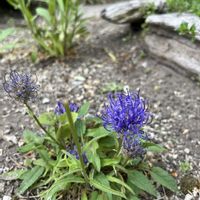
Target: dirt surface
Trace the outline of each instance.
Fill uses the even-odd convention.
[[[152,59],[146,54],[144,54],[142,46],[142,36],[141,32],[130,32],[129,26],[120,25],[113,25],[97,18],[93,18],[88,23],[88,28],[91,34],[86,41],[80,44],[75,51],[70,53],[69,57],[63,60],[46,59],[35,64],[31,62],[29,54],[34,46],[27,45],[21,49],[15,50],[11,53],[4,54],[0,62],[0,70],[1,78],[12,69],[20,71],[27,71],[37,75],[38,81],[40,85],[40,90],[37,102],[31,106],[38,112],[54,109],[57,100],[69,100],[80,104],[87,100],[91,103],[91,113],[96,113],[104,102],[106,95],[101,91],[109,83],[114,83],[129,86],[131,90],[136,90],[140,89],[141,95],[149,99],[151,110],[155,115],[154,120],[151,126],[146,128],[146,130],[155,142],[159,143],[168,149],[167,153],[161,155],[159,158],[167,169],[176,176],[178,181],[184,174],[180,169],[180,163],[185,162],[190,163],[191,173],[199,178],[200,158],[200,88],[197,83],[177,73],[165,66]],[[22,131],[26,128],[37,130],[28,116],[24,107],[18,103],[11,100],[6,96],[5,92],[1,91],[0,96],[0,173],[16,168],[22,168],[24,158],[15,149],[22,144],[21,135]],[[12,198],[18,182],[6,182],[0,181],[0,199],[6,195]],[[26,39],[30,37],[29,32],[23,28],[18,30],[16,34],[10,40],[26,36]],[[170,197],[169,199],[184,199],[183,195]],[[27,194],[27,199],[38,199],[36,198],[30,198],[31,194]],[[6,21],[2,22],[0,26],[4,26]]]

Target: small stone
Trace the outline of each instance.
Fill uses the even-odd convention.
[[[3,193],[4,191],[5,182],[0,182],[0,193]]]
[[[13,199],[9,196],[5,195],[4,197],[3,195],[3,200],[9,200]]]
[[[2,168],[0,168],[0,173],[1,175],[4,171],[4,169]]]
[[[189,129],[184,129],[182,133],[184,135],[189,133]]]
[[[6,140],[8,142],[12,142],[13,144],[17,144],[17,140],[16,136],[12,135],[5,135],[3,136],[4,140]]]
[[[185,198],[183,199],[186,200],[193,200],[193,195],[189,194],[186,194]]]
[[[0,155],[1,157],[3,153],[3,149],[0,149]]]
[[[42,101],[43,104],[49,104],[50,103],[50,99],[48,98],[44,98]]]
[[[190,149],[186,148],[185,147],[184,151],[187,155],[188,154],[190,153]]]

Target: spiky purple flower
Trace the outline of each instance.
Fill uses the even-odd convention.
[[[148,139],[146,135],[145,135],[143,131],[141,131],[136,135],[129,132],[125,133],[124,134],[122,139],[123,139],[122,143],[124,152],[128,155],[132,157],[141,156],[146,152],[144,148],[142,146],[142,140],[146,140]]]
[[[69,153],[74,156],[75,156],[77,160],[81,159],[79,157],[78,151],[76,146],[74,146],[74,148],[69,150]],[[83,153],[83,160],[86,165],[88,162],[88,160],[85,153]]]
[[[66,111],[64,105],[59,101],[58,100],[57,105],[54,111],[56,113],[54,114],[60,115],[65,113]]]
[[[54,112],[56,113],[54,114],[60,115],[65,113],[66,111],[66,110],[63,104],[59,101],[58,100],[57,105]],[[70,103],[69,106],[71,112],[78,112],[79,108],[75,103]]]
[[[101,113],[101,117],[103,121],[103,126],[108,130],[117,132],[119,136],[123,141],[123,145],[124,149],[130,152],[133,156],[142,152],[141,139],[145,139],[147,138],[144,132],[141,130],[143,126],[150,123],[152,118],[152,114],[148,110],[147,101],[142,98],[138,92],[128,92],[126,93],[121,93],[109,94],[108,99],[109,101],[107,105],[104,105],[104,108]]]
[[[71,112],[78,112],[79,108],[77,105],[78,104],[72,103],[70,103],[69,106]]]
[[[108,105],[105,105],[103,111],[102,109],[101,115],[103,122],[104,127],[108,130],[112,130],[122,134],[128,131],[137,134],[140,129],[146,124],[147,124],[151,121],[152,115],[148,110],[147,103],[148,102],[141,97],[140,97],[139,93],[133,92],[126,93],[128,94],[123,93],[109,94],[108,98],[109,102]]]
[[[25,73],[21,73],[21,74],[15,71],[11,71],[10,74],[6,75],[5,78],[3,85],[4,89],[9,95],[11,97],[21,102],[26,103],[29,101],[33,101],[36,99],[39,86],[35,82],[32,78],[30,74]]]

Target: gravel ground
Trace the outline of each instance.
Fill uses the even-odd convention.
[[[199,122],[200,116],[200,89],[198,83],[180,75],[153,59],[143,52],[142,43],[142,36],[140,32],[131,33],[128,26],[124,25],[113,25],[98,19],[91,19],[88,24],[88,28],[91,33],[86,42],[82,43],[68,58],[61,60],[43,59],[40,63],[33,64],[28,55],[34,47],[27,46],[4,55],[0,62],[0,71],[1,77],[11,69],[16,69],[19,71],[28,71],[37,75],[38,81],[40,85],[40,91],[38,96],[38,100],[33,106],[38,113],[47,110],[52,110],[55,106],[57,100],[69,100],[80,104],[87,100],[91,103],[91,113],[96,113],[100,108],[103,103],[106,96],[103,91],[107,83],[114,83],[122,85],[129,85],[130,89],[135,90],[140,89],[142,95],[148,98],[150,103],[151,109],[155,114],[155,119],[150,127],[146,127],[146,131],[153,137],[153,140],[167,148],[168,152],[158,157],[153,157],[156,161],[161,160],[165,167],[179,180],[184,175],[180,168],[181,162],[189,162],[191,169],[191,173],[195,176],[200,177],[199,167],[200,169],[200,126]],[[35,128],[32,121],[28,117],[25,110],[22,105],[9,99],[3,91],[0,92],[0,108],[1,112],[0,119],[0,173],[14,168],[18,168],[22,167],[23,161],[23,157],[16,152],[16,148],[22,143],[21,136],[21,132],[26,128]],[[0,198],[7,196],[12,198],[15,189],[18,182],[6,182],[0,181]],[[28,37],[29,33],[25,29],[17,31],[16,38]],[[179,195],[168,198],[171,199],[184,199],[184,195]]]

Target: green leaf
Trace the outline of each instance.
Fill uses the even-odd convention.
[[[109,166],[117,165],[120,161],[122,159],[119,157],[115,157],[117,158],[109,158],[101,159],[101,163],[102,167]]]
[[[177,192],[178,190],[176,182],[174,178],[168,174],[168,172],[159,167],[153,167],[151,171],[150,172],[151,175],[154,180],[170,190],[174,192]]]
[[[23,136],[25,143],[29,144],[32,143],[40,145],[41,144],[44,142],[44,138],[29,130],[25,130],[23,133]]]
[[[37,148],[35,144],[34,143],[30,143],[28,144],[27,144],[18,148],[17,147],[17,151],[21,153],[25,153],[35,150]]]
[[[129,200],[141,200],[139,198],[135,196],[131,196],[130,198],[129,196]]]
[[[98,136],[98,139],[105,137],[109,135],[110,135],[112,134],[103,127],[98,127],[100,128],[88,129],[87,135],[88,137],[92,137],[97,138]]]
[[[118,141],[114,135],[110,133],[111,135],[108,136],[100,139],[99,141],[99,145],[102,146],[100,147],[104,149],[105,148],[109,148],[109,149],[118,145]]]
[[[86,190],[84,190],[82,191],[81,200],[88,200]]]
[[[62,114],[58,116],[57,117],[58,121],[62,124],[67,125],[69,124],[68,120],[67,115],[65,112],[64,114]],[[75,123],[78,117],[78,113],[72,112],[71,111],[72,118],[74,123]]]
[[[13,43],[4,44],[0,49],[0,51],[4,53],[5,52],[7,51],[15,48],[17,44],[15,43],[17,42],[13,42]]]
[[[90,196],[89,200],[96,200],[98,196],[98,192],[97,191],[93,191],[90,195]]]
[[[87,151],[85,151],[87,158],[88,159],[90,163],[92,163],[95,168],[99,173],[101,168],[101,163],[98,153],[97,155],[97,150],[99,147],[98,143],[96,141],[92,143],[91,143],[89,147],[88,146]]]
[[[69,138],[71,134],[69,124],[65,124],[65,125],[60,126],[57,131],[56,135],[56,139],[59,141],[63,141],[65,138]]]
[[[28,170],[21,169],[23,170],[16,170],[4,173],[0,175],[0,180],[4,180],[9,181],[18,179],[22,179],[20,177]]]
[[[28,189],[40,178],[41,178],[42,175],[44,171],[44,168],[39,166],[37,166],[33,167],[29,172],[28,170],[28,174],[26,171],[26,176],[23,177],[23,180],[19,188],[18,189],[18,193],[21,194],[22,194]]]
[[[7,37],[15,32],[15,29],[13,28],[6,28],[8,29],[0,30],[0,41],[2,41],[7,38]]]
[[[128,191],[129,189],[129,193],[130,192],[134,195],[135,194],[133,190],[123,181],[115,177],[110,176],[106,176],[107,178],[110,182],[114,182],[121,185],[122,186],[124,186]]]
[[[108,182],[108,181],[105,175],[101,174],[100,174],[95,177],[93,178],[95,179],[90,179],[90,184],[96,188],[100,190],[109,194],[113,194],[114,195],[119,196],[126,199],[125,193],[124,195],[122,192],[112,189],[108,184],[104,184],[107,182]]]
[[[156,197],[157,197],[157,192],[155,188],[149,179],[141,172],[135,170],[133,171],[129,171],[128,176],[129,181],[134,185],[139,188],[152,195]]]
[[[43,17],[49,24],[51,22],[51,18],[47,9],[40,7],[36,9],[36,12],[39,16]]]
[[[80,117],[82,117],[87,114],[89,110],[90,104],[91,103],[87,102],[82,106],[81,107],[79,110],[78,115]]]
[[[53,112],[45,112],[47,113],[43,113],[38,117],[40,118],[38,118],[41,124],[45,125],[49,125],[50,126],[55,124],[55,116]]]
[[[146,141],[141,145],[145,148],[146,148],[147,151],[149,151],[157,153],[161,153],[167,150],[163,147],[157,144],[150,142]]]
[[[58,193],[59,192],[63,190],[66,190],[70,185],[70,183],[84,183],[84,179],[80,177],[72,176],[68,177],[66,177],[57,181],[55,181],[55,182],[48,190],[46,195],[45,196],[45,200],[56,200],[56,197]]]
[[[51,160],[49,153],[48,154],[47,150],[43,149],[37,149],[37,151],[41,159],[46,163],[46,167],[50,168],[53,167],[53,160]]]
[[[42,159],[36,159],[38,160],[34,160],[33,163],[34,165],[43,166],[41,167],[46,167],[46,162]]]
[[[57,0],[59,7],[60,11],[64,13],[65,9],[64,5],[64,1],[62,0]]]
[[[77,130],[78,135],[80,136],[85,134],[86,130],[86,126],[83,120],[78,120],[75,122],[75,126]]]

